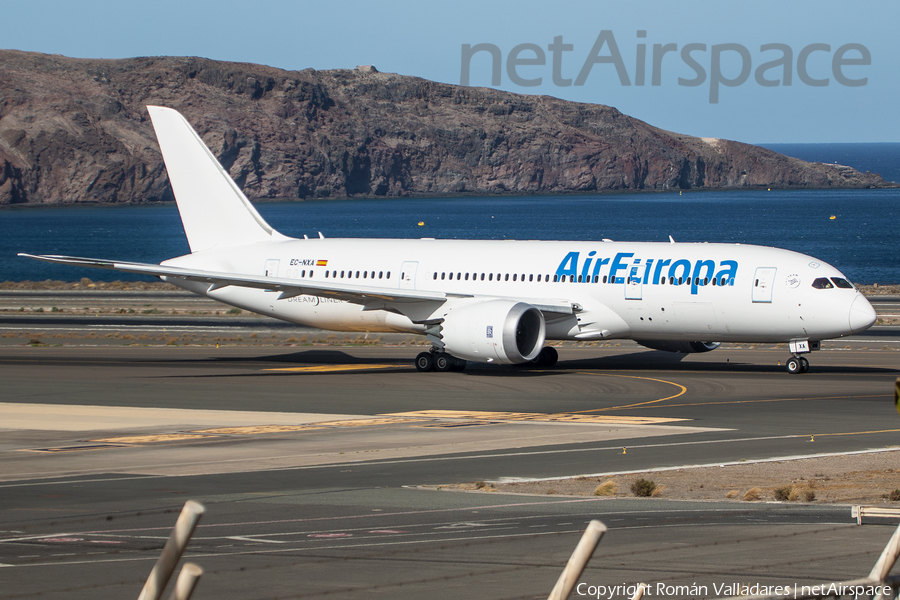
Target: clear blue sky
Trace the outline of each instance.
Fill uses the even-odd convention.
[[[349,68],[372,63],[380,70],[460,84],[463,45],[492,44],[501,52],[501,89],[521,93],[550,95],[576,101],[610,105],[661,128],[698,136],[719,137],[755,143],[794,142],[900,142],[897,100],[900,95],[900,1],[878,0],[855,4],[836,0],[648,0],[641,2],[594,0],[562,2],[463,0],[441,3],[405,0],[392,2],[333,0],[326,2],[259,0],[239,2],[228,0],[129,2],[90,1],[0,0],[4,26],[0,47],[78,57],[117,58],[152,55],[201,56],[214,59],[258,63],[289,69]],[[470,61],[470,85],[492,86],[491,54],[480,51]],[[759,75],[778,84],[770,87],[757,83],[759,65],[783,58],[790,53],[790,86],[784,85],[785,66],[772,67]],[[628,86],[612,62],[592,62],[591,57],[613,57],[609,42],[593,50],[600,35],[615,41]],[[654,44],[675,49],[659,56],[658,85],[653,85]],[[742,85],[711,84],[716,72],[721,79],[739,80],[743,68],[750,68]],[[643,46],[646,55],[644,85],[638,85],[638,58]],[[542,79],[539,86],[520,86],[510,78],[509,66],[520,81]],[[549,50],[558,36],[572,50]],[[509,64],[512,50],[527,43],[517,54],[521,65]],[[855,44],[836,59],[847,64],[834,66],[839,48]],[[866,85],[843,86],[838,79],[861,81]],[[540,48],[544,64],[526,64],[540,59],[533,46]],[[699,85],[680,85],[678,81],[700,80]],[[686,55],[683,48],[691,43],[699,45]],[[780,44],[779,49],[761,50],[767,44]],[[709,102],[718,88],[718,102]]]

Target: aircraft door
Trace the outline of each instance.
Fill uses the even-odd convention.
[[[752,296],[752,302],[757,303],[771,303],[773,294],[773,285],[777,268],[772,267],[760,267],[756,269],[753,283]]]
[[[637,264],[630,267],[625,286],[625,299],[634,300],[642,300],[642,283],[646,265],[642,264]]]
[[[418,262],[403,262],[401,268],[400,288],[412,290],[415,289],[415,279]]]
[[[280,263],[279,259],[270,259],[265,261],[265,277],[278,277],[279,262]]]

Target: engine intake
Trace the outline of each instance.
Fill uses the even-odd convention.
[[[502,300],[487,300],[476,303],[467,303],[449,310],[441,324],[440,337],[446,351],[459,358],[475,361],[505,364],[521,364],[535,359],[544,344],[546,332],[544,317],[538,308],[525,303]]]

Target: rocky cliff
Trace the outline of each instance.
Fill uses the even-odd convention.
[[[173,199],[145,105],[154,104],[175,108],[183,113],[250,198],[283,198],[558,192],[769,187],[874,187],[886,185],[879,176],[835,165],[808,163],[740,142],[685,136],[661,130],[606,106],[443,84],[364,68],[328,71],[286,71],[264,66],[172,57],[115,60],[85,60],[15,51],[0,51],[0,203],[147,202]]]

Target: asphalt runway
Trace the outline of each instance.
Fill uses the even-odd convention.
[[[646,580],[668,597],[728,596],[715,588],[734,582],[807,584],[866,576],[894,528],[888,523],[857,527],[846,506],[555,497],[452,492],[439,487],[455,482],[582,475],[896,447],[900,420],[893,404],[894,382],[900,373],[900,352],[895,328],[877,328],[865,336],[830,343],[810,356],[811,372],[792,376],[784,372],[784,348],[744,346],[679,358],[632,345],[560,348],[560,365],[552,370],[472,366],[464,373],[417,373],[412,365],[416,347],[144,346],[85,340],[80,345],[0,345],[0,598],[136,597],[185,499],[197,499],[208,508],[187,555],[207,570],[194,598],[361,598],[379,594],[397,598],[546,598],[588,521],[597,517],[610,527],[582,581],[594,585],[621,585]]]

